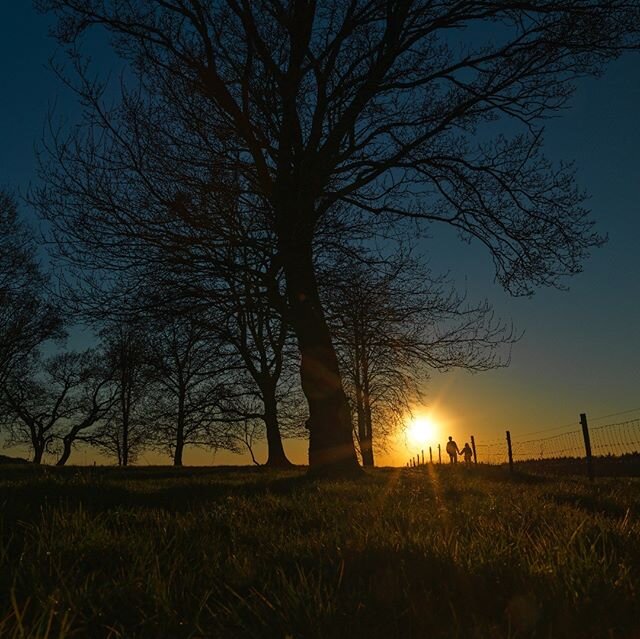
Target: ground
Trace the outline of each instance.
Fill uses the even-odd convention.
[[[282,637],[301,638],[413,637],[520,638],[577,637],[640,638],[640,589],[640,478],[598,478],[592,486],[585,478],[521,474],[510,477],[503,468],[429,466],[421,469],[378,469],[352,481],[309,481],[303,469],[275,473],[260,469],[82,468],[41,468],[17,465],[0,467],[0,637],[60,638],[65,637]]]

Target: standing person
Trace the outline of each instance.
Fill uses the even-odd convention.
[[[472,456],[472,450],[468,443],[465,443],[465,445],[461,451],[460,451],[464,458],[465,463],[466,465],[470,465],[471,464]]]
[[[456,442],[452,438],[452,436],[449,436],[449,440],[446,445],[446,451],[450,458],[450,463],[454,464],[457,463],[457,455],[461,453]]]

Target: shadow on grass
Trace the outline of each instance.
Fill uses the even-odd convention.
[[[628,511],[628,506],[622,505],[610,498],[593,495],[584,494],[560,493],[546,493],[545,498],[559,505],[567,505],[596,514],[602,514],[609,517],[620,518],[625,516]]]
[[[10,482],[0,486],[0,503],[6,516],[12,515],[27,518],[38,515],[43,507],[62,506],[66,508],[82,507],[92,511],[103,511],[128,508],[145,509],[159,508],[175,512],[184,512],[217,501],[237,497],[253,498],[268,494],[287,495],[307,490],[316,490],[327,481],[308,475],[301,469],[282,471],[259,468],[208,468],[164,470],[154,469],[87,469],[32,467],[29,473],[4,473],[0,478]],[[363,474],[355,480],[341,479],[341,483],[352,481],[362,484],[381,484],[383,479]]]

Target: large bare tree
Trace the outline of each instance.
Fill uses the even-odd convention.
[[[393,225],[407,219],[453,225],[463,237],[483,243],[493,257],[498,280],[513,294],[528,294],[537,285],[559,285],[565,276],[577,272],[591,248],[600,244],[569,168],[550,164],[541,153],[543,119],[567,103],[578,77],[599,72],[607,61],[638,44],[640,9],[637,2],[583,0],[434,2],[430,0],[257,0],[40,0],[38,4],[58,15],[57,37],[70,46],[88,29],[99,26],[110,32],[116,51],[128,61],[153,103],[156,123],[167,132],[189,132],[188,139],[208,152],[212,162],[194,166],[191,175],[212,175],[215,186],[219,169],[232,161],[245,194],[250,194],[256,211],[264,212],[263,225],[273,236],[277,247],[270,270],[284,273],[284,296],[301,355],[301,382],[309,404],[310,466],[347,472],[357,467],[347,400],[330,331],[319,295],[314,259],[317,234],[339,205],[349,204],[357,216],[370,216]],[[84,238],[85,247],[115,240],[119,212],[105,237],[93,225]],[[198,199],[173,208],[177,220],[198,220]],[[190,155],[174,134],[175,148],[167,147],[165,163]],[[140,168],[154,148],[130,150]],[[68,217],[57,220],[61,235],[75,227]],[[169,204],[175,194],[157,193],[157,200]],[[65,178],[76,185],[83,173],[70,173]],[[94,212],[87,205],[81,211],[86,221]],[[136,231],[148,230],[148,218]],[[500,127],[508,119],[515,127]]]

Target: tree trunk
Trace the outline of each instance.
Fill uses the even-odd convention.
[[[32,462],[34,464],[41,464],[44,451],[44,449],[40,447],[34,447],[34,454]]]
[[[181,387],[178,397],[178,407],[176,435],[176,442],[173,461],[175,466],[183,466],[183,453],[185,441],[184,442],[185,419],[185,395]]]
[[[183,466],[183,459],[182,461],[184,446],[184,442],[182,436],[178,435],[176,440],[176,444],[174,453],[173,462],[174,466]]]
[[[309,406],[309,464],[311,472],[323,474],[353,474],[359,470],[353,439],[349,405],[343,387],[336,354],[319,298],[313,265],[311,243],[303,242],[296,236],[281,244],[281,253],[283,258],[288,301],[291,312],[292,325],[297,338],[301,359],[301,384]]]
[[[364,419],[364,426],[365,436],[361,443],[361,448],[363,461],[363,465],[367,467],[374,467],[374,461],[372,439],[372,417],[370,396],[370,392],[368,359],[365,356],[363,373],[364,383],[363,401]]]
[[[268,457],[265,466],[277,468],[288,468],[293,466],[286,456],[283,446],[279,425],[277,413],[277,405],[274,389],[262,389],[264,405],[264,420],[266,428],[268,451]]]
[[[371,412],[368,395],[365,394],[364,419],[364,436],[361,440],[360,444],[361,448],[363,462],[363,466],[368,467],[374,467],[374,458],[372,442],[372,425]]]
[[[70,456],[72,448],[72,440],[65,437],[63,440],[63,451],[61,456],[55,465],[59,466],[64,466],[68,460]]]
[[[122,466],[128,466],[129,456],[128,431],[128,422],[123,422],[122,441]]]
[[[367,444],[367,432],[363,398],[363,394],[360,383],[358,370],[356,369],[355,383],[356,405],[356,411],[358,435],[358,441],[359,443],[363,466],[367,466],[367,459],[365,451]]]

